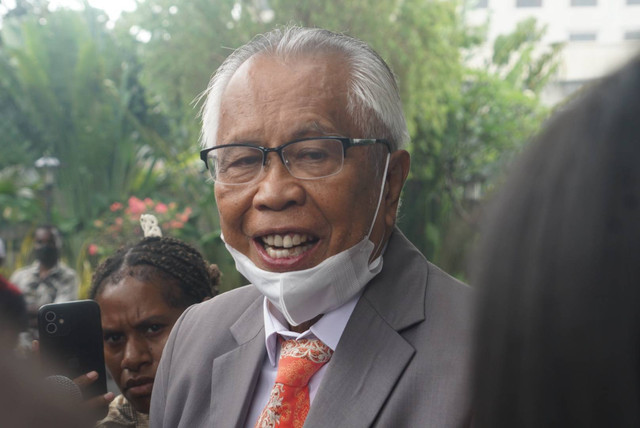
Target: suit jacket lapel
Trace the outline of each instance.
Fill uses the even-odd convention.
[[[358,304],[330,362],[320,387],[311,407],[305,425],[310,427],[331,426],[357,427],[370,426],[394,385],[415,352],[413,348],[396,332],[378,316],[369,304]]]
[[[392,236],[385,254],[384,269],[368,286],[358,302],[341,338],[309,412],[305,427],[330,426],[364,427],[372,425],[379,411],[399,378],[415,353],[415,349],[401,336],[400,331],[425,320],[425,302],[427,271],[427,262],[397,229]],[[424,269],[415,269],[416,265],[424,264]]]
[[[266,353],[262,310],[263,298],[261,294],[253,304],[249,306],[242,316],[230,327],[230,331],[238,345],[229,352],[220,356],[213,361],[212,372],[211,398],[210,413],[211,418],[209,426],[233,427],[243,426],[254,392]]]

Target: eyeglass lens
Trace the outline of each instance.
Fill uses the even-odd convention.
[[[291,143],[283,147],[281,151],[282,160],[289,171],[295,178],[306,179],[321,178],[336,174],[342,169],[344,155],[342,142],[338,140],[326,139],[306,140]],[[215,181],[230,184],[238,184],[250,182],[261,173],[263,166],[263,157],[265,153],[259,148],[247,146],[230,146],[214,150],[209,153],[208,159],[209,167]]]

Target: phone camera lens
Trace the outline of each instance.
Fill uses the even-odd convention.
[[[49,311],[45,313],[45,320],[49,322],[53,322],[56,318],[56,313],[52,311]]]
[[[50,334],[55,334],[57,331],[57,325],[54,323],[48,323],[46,327],[46,331]]]

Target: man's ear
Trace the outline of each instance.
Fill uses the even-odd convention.
[[[397,211],[402,189],[408,175],[410,167],[410,154],[405,150],[398,150],[390,154],[389,166],[387,171],[386,184],[387,190],[383,202],[386,208],[385,213],[385,221],[387,228],[392,228],[395,224]]]

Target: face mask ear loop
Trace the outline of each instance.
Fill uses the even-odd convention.
[[[390,153],[387,154],[384,171],[382,177],[382,181],[379,194],[377,205],[373,219],[366,237],[368,240],[374,226],[381,203],[384,191],[384,187],[386,182],[386,176],[388,169],[390,158]],[[375,246],[373,251],[370,255],[376,254],[377,250],[381,245],[384,238],[384,233],[381,239]]]

